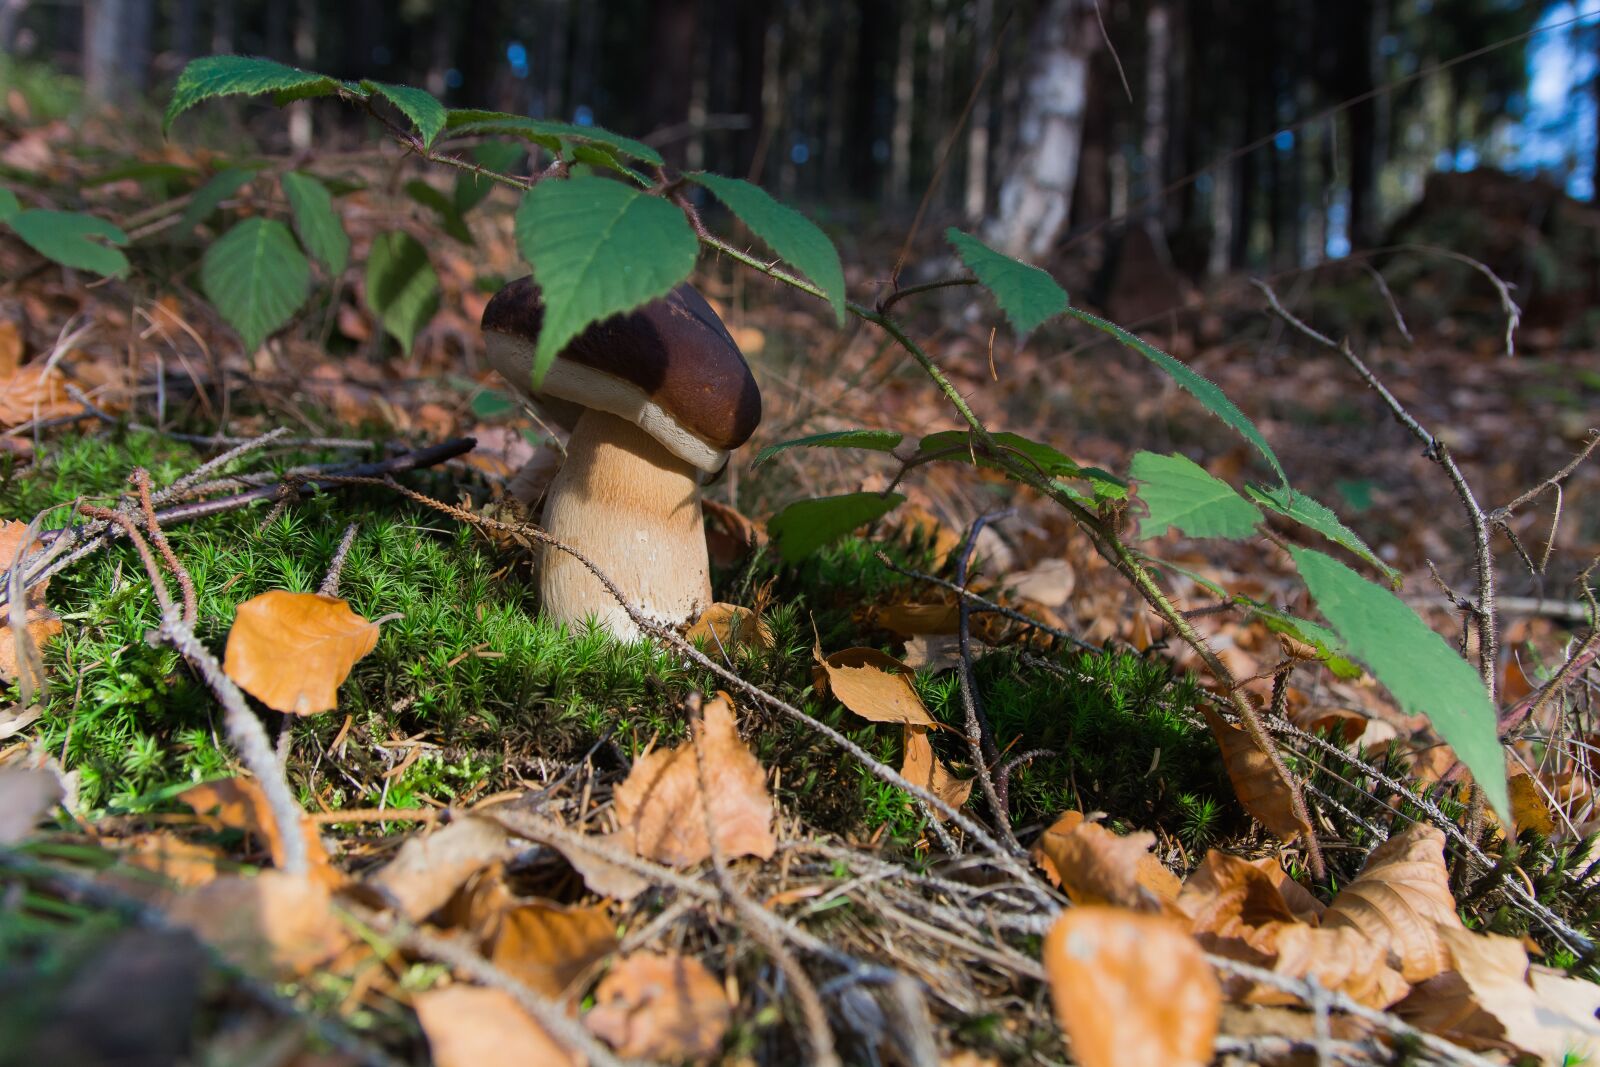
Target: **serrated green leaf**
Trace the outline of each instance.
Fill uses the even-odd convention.
[[[471,232],[455,206],[454,200],[443,192],[422,179],[414,179],[406,183],[404,190],[414,200],[433,211],[439,218],[441,227],[451,237],[464,244],[475,245]]]
[[[845,278],[838,251],[826,234],[802,213],[778,201],[760,187],[744,180],[696,171],[685,176],[708,189],[731,211],[775,252],[821,289],[833,308],[837,324],[843,324],[845,316]]]
[[[1507,824],[1510,816],[1504,754],[1499,743],[1496,714],[1476,671],[1397,596],[1323,553],[1291,546],[1289,550],[1319,609],[1352,658],[1364,665],[1390,692],[1407,713],[1423,713],[1471,773],[1491,806]]]
[[[200,223],[205,221],[216,211],[223,201],[232,196],[256,175],[256,167],[237,167],[220,171],[194,192],[176,227],[176,236],[186,236]]]
[[[1278,459],[1253,422],[1238,409],[1219,387],[1180,361],[1119,326],[1082,310],[1069,307],[1065,313],[1111,336],[1156,364],[1182,388],[1198,399],[1206,408],[1241,435],[1266,459],[1285,487],[1288,483],[1286,475]]]
[[[1303,493],[1280,488],[1273,491],[1248,484],[1246,489],[1249,496],[1258,503],[1291,519],[1343,547],[1378,570],[1393,587],[1401,580],[1400,572],[1383,562],[1355,533],[1342,523],[1331,509]]]
[[[656,165],[664,163],[658,151],[643,143],[597,126],[584,126],[553,120],[537,119],[500,112],[469,109],[453,109],[448,114],[445,128],[458,133],[495,133],[521,136],[540,144],[553,153],[558,153],[562,142],[591,143],[610,147],[623,155]]]
[[[768,522],[767,529],[785,562],[793,563],[807,557],[819,549],[858,528],[883,516],[903,502],[905,497],[899,494],[882,495],[872,492],[860,492],[799,501],[786,507]]]
[[[894,431],[855,429],[826,432],[789,440],[765,447],[756,456],[751,465],[752,469],[758,468],[777,455],[792,448],[804,447],[855,448],[887,452],[898,446],[903,439],[903,434]]]
[[[542,181],[526,194],[516,213],[515,230],[518,246],[531,265],[545,308],[532,374],[534,383],[540,382],[553,359],[569,341],[594,322],[627,311],[667,294],[692,272],[698,250],[698,240],[681,211],[672,204],[611,180],[580,176],[562,181]]]
[[[285,324],[306,299],[310,281],[310,267],[287,226],[280,222],[257,217],[241,221],[208,248],[201,262],[201,288],[226,321],[238,331],[247,349],[253,350],[269,335]]]
[[[1096,500],[1123,499],[1127,494],[1126,482],[1099,468],[1082,466],[1054,447],[1005,431],[989,434],[997,447],[1016,454],[1040,473],[1051,479],[1057,488],[1080,500],[1086,499],[1077,489],[1058,480],[1062,477],[1089,481]],[[953,430],[926,435],[919,443],[919,451],[925,455],[940,453],[942,459],[964,463],[976,462],[982,468],[1006,471],[1005,465],[995,458],[979,453],[971,431]]]
[[[295,228],[305,249],[334,277],[341,275],[349,264],[350,240],[332,203],[332,198],[326,186],[314,177],[297,172],[286,172],[279,180],[290,205]]]
[[[1351,681],[1362,676],[1363,670],[1348,658],[1343,642],[1336,633],[1324,626],[1277,609],[1271,605],[1240,594],[1234,594],[1227,599],[1248,609],[1246,621],[1259,620],[1272,632],[1286,635],[1315,649],[1321,662],[1325,664],[1336,677]]]
[[[397,107],[415,126],[422,138],[425,148],[430,147],[435,138],[445,127],[447,113],[442,103],[429,92],[417,88],[368,80],[363,80],[360,84],[363,90],[381,95]]]
[[[366,267],[366,295],[368,304],[388,333],[395,337],[408,355],[416,335],[434,315],[439,305],[439,281],[422,244],[407,233],[395,231],[381,234],[373,241]]]
[[[341,83],[329,77],[288,66],[269,59],[232,55],[204,57],[191,61],[180,74],[163,120],[163,133],[168,132],[174,120],[184,111],[205,100],[221,96],[295,92],[304,95],[308,92],[324,93],[337,91]]]
[[[99,238],[119,247],[129,244],[129,236],[112,223],[91,215],[44,209],[33,209],[14,213],[5,222],[27,244],[46,258],[66,266],[107,276],[121,276],[129,270],[129,262],[120,251],[92,239]]]
[[[471,154],[475,162],[486,169],[498,173],[507,173],[520,164],[528,152],[524,146],[504,141],[488,141],[473,147]],[[457,175],[453,192],[453,201],[459,214],[464,215],[488,196],[496,183],[493,179],[481,177],[475,173],[463,171]]]
[[[1048,319],[1069,309],[1068,295],[1047,272],[997,252],[973,236],[952,227],[946,230],[946,238],[956,250],[962,261],[994,297],[1018,334],[1027,334]]]
[[[7,221],[22,210],[20,203],[14,193],[8,189],[0,186],[0,224]]]
[[[1260,511],[1223,482],[1186,457],[1176,454],[1166,456],[1140,451],[1133,458],[1129,477],[1137,484],[1137,495],[1149,511],[1140,524],[1139,537],[1143,539],[1159,536],[1173,526],[1189,537],[1219,537],[1235,539],[1251,536],[1262,519]]]

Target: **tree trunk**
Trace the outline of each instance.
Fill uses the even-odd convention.
[[[1375,100],[1367,99],[1352,106],[1349,112],[1350,146],[1350,189],[1349,236],[1353,249],[1369,248],[1376,243],[1378,204],[1378,119]],[[1376,12],[1373,0],[1353,0],[1348,18],[1344,60],[1348,79],[1343,91],[1348,98],[1368,93],[1374,86],[1376,53],[1372,36]]]
[[[915,5],[908,3],[902,9],[898,49],[894,77],[894,112],[890,143],[890,202],[896,206],[903,206],[909,198],[911,171],[911,151],[914,119],[913,102],[917,22],[919,13]]]
[[[83,56],[85,88],[90,99],[101,104],[112,104],[144,91],[149,62],[153,9],[151,0],[86,0],[84,7],[84,45]]]
[[[652,133],[682,128],[689,120],[695,69],[694,61],[699,9],[698,0],[656,0],[650,6],[651,18],[648,30],[651,57],[646,96],[647,110],[645,129]],[[662,146],[662,155],[670,166],[683,168],[686,157],[687,138],[677,137]]]
[[[1017,151],[1008,163],[999,196],[999,212],[986,231],[990,240],[1008,254],[1037,260],[1047,254],[1066,225],[1078,170],[1087,96],[1090,60],[1101,39],[1095,20],[1094,0],[1050,0],[1033,32],[1027,84],[1017,134]]]
[[[990,124],[991,83],[982,87],[974,103],[967,132],[967,166],[963,208],[966,219],[970,222],[980,220],[985,216],[987,208]],[[981,77],[993,43],[993,0],[976,0],[973,46],[972,50],[974,78]]]

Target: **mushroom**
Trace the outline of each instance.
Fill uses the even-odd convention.
[[[700,502],[701,480],[724,469],[730,451],[748,440],[761,419],[759,388],[738,348],[708,303],[687,283],[642,308],[591,325],[560,352],[536,390],[530,374],[544,311],[538,289],[529,277],[504,286],[488,303],[482,318],[489,362],[518,390],[571,432],[564,464],[547,489],[543,529],[591,559],[645,618],[675,627],[696,617],[711,603],[708,555]],[[540,582],[543,610],[551,617],[571,624],[594,617],[619,639],[638,639],[639,629],[593,575],[571,555],[547,547],[542,554]]]

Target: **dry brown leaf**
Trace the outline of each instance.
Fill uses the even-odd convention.
[[[38,650],[51,638],[63,632],[62,620],[45,604],[46,580],[29,589],[24,600],[26,638],[32,642],[32,648]],[[22,544],[28,528],[28,523],[11,520],[0,521],[0,582],[4,582],[19,555],[26,555],[42,546],[36,539],[25,551]],[[17,681],[22,657],[19,653],[18,638],[11,630],[9,610],[0,609],[0,681]],[[0,381],[0,394],[5,388]]]
[[[685,636],[691,641],[701,640],[708,651],[714,653],[725,651],[730,655],[740,646],[759,651],[767,651],[772,648],[773,638],[769,627],[753,610],[739,605],[717,602],[706,609],[688,630]]]
[[[1323,916],[1323,928],[1354,927],[1375,943],[1388,947],[1401,974],[1412,984],[1431,978],[1450,967],[1450,953],[1438,929],[1461,928],[1443,859],[1444,835],[1439,829],[1418,822],[1373,850],[1358,877],[1341,890]]]
[[[701,504],[706,520],[706,531],[708,551],[711,561],[720,567],[732,567],[743,561],[754,549],[766,541],[765,531],[750,519],[728,505],[709,499],[702,499]]]
[[[580,1067],[582,1060],[556,1041],[503,990],[461,986],[452,986],[415,995],[412,1002],[437,1067]]]
[[[134,835],[118,842],[120,860],[126,864],[157,875],[168,883],[185,888],[196,888],[217,879],[223,856],[216,849],[186,841],[163,831]]]
[[[44,361],[37,361],[18,368],[9,374],[0,376],[0,428],[6,429],[39,419],[54,419],[84,412],[83,407],[66,394],[66,378],[58,368],[48,366]]]
[[[689,743],[672,750],[658,750],[637,761],[613,796],[614,812],[636,855],[678,867],[687,867],[711,858],[704,796],[709,796],[710,822],[715,828],[719,850],[727,859],[750,854],[766,860],[777,850],[772,829],[773,805],[765,785],[765,774],[759,762],[739,738],[732,705],[724,693],[705,705],[703,719],[694,725],[704,751],[704,791],[694,745]]]
[[[952,552],[961,547],[965,539],[964,534],[945,523],[927,508],[913,501],[901,507],[898,518],[900,539],[908,543],[918,541],[932,549],[935,559],[942,561]]]
[[[1384,1009],[1402,999],[1411,987],[1389,963],[1387,946],[1371,941],[1352,927],[1318,928],[1298,923],[1277,923],[1265,928],[1256,937],[1257,944],[1270,949],[1275,957],[1269,968],[1276,973],[1296,979],[1313,977],[1325,988],[1340,992],[1371,1008]],[[1252,1003],[1281,1004],[1294,1002],[1297,998],[1278,989],[1261,986],[1248,998]]]
[[[330,889],[314,879],[294,877],[275,870],[264,870],[251,877],[225,875],[177,898],[168,909],[168,918],[189,929],[233,963],[252,973],[301,976],[346,948],[352,938],[333,911]]]
[[[256,835],[267,845],[274,865],[281,866],[284,860],[283,846],[267,800],[258,783],[250,779],[234,777],[202,783],[179,793],[177,799],[186,804],[211,827],[237,830]],[[301,828],[313,877],[333,887],[344,882],[343,875],[333,868],[316,826],[308,820],[301,820]]]
[[[587,888],[595,894],[624,902],[629,901],[649,887],[650,883],[646,878],[629,869],[608,861],[581,847],[552,843],[583,879]],[[598,845],[609,846],[631,853],[633,849],[633,834],[627,831],[618,831],[608,834],[587,836]]]
[[[951,806],[958,809],[965,804],[971,793],[975,779],[957,779],[934,754],[927,728],[907,724],[905,728],[904,759],[900,772],[908,781],[927,789]]]
[[[1147,831],[1118,836],[1097,823],[1086,822],[1083,813],[1073,810],[1064,813],[1036,842],[1031,856],[1053,883],[1063,888],[1076,905],[1108,904],[1148,912],[1165,912],[1178,901],[1182,884],[1151,852],[1156,837]]]
[[[936,726],[911,682],[912,671],[902,662],[880,651],[869,648],[849,648],[824,657],[818,647],[813,653],[835,698],[857,715],[874,722],[892,722],[929,727]]]
[[[1067,909],[1052,927],[1041,949],[1057,1017],[1069,1037],[1074,1057],[1086,1067],[1198,1067],[1210,1063],[1223,999],[1215,974],[1179,920],[1108,907],[1090,906]]]
[[[419,922],[444,905],[469,878],[479,871],[512,852],[505,829],[489,819],[468,815],[430,834],[409,836],[394,858],[367,880],[369,884],[383,891],[407,918]]]
[[[355,664],[375,647],[380,627],[355,613],[343,599],[317,594],[273,590],[240,604],[227,640],[224,664],[226,674],[246,691],[277,711],[304,716],[334,709],[337,704],[337,690]]]
[[[960,654],[958,637],[951,635],[915,635],[907,640],[903,662],[909,668],[915,671],[927,670],[936,673],[959,668],[962,662]],[[977,658],[988,651],[988,646],[973,640],[969,646],[973,657]]]
[[[0,381],[15,374],[20,366],[23,353],[23,340],[21,330],[16,320],[0,320]]]
[[[903,637],[922,635],[954,635],[959,630],[959,604],[953,595],[933,601],[914,599],[909,596],[895,598],[886,604],[868,609],[866,615],[867,622]]]
[[[1548,804],[1545,791],[1534,777],[1526,772],[1512,775],[1508,781],[1513,824],[1517,833],[1531,831],[1543,836],[1549,836],[1555,831],[1555,822]]]
[[[622,960],[601,981],[595,991],[596,1006],[583,1018],[586,1026],[624,1058],[676,1062],[708,1059],[718,1051],[731,1020],[731,1009],[722,986],[695,957],[637,953]]]
[[[1228,723],[1206,702],[1201,702],[1200,707],[1221,749],[1226,769],[1237,796],[1247,811],[1274,835],[1287,842],[1312,835],[1312,828],[1294,813],[1292,788],[1279,773],[1267,753],[1263,752],[1247,732]]]
[[[1047,559],[1030,570],[1015,573],[1005,577],[1002,584],[1011,590],[1015,596],[1030,600],[1049,608],[1059,608],[1067,603],[1076,585],[1075,569],[1065,559]]]
[[[1296,921],[1296,916],[1270,873],[1240,858],[1211,849],[1200,865],[1187,879],[1177,900],[1177,907],[1191,919],[1195,934],[1247,940],[1251,929],[1272,923]]]
[[[32,769],[10,766],[0,766],[0,845],[8,846],[18,843],[28,836],[39,821],[64,798],[64,791],[55,773],[46,769]]]
[[[1275,857],[1267,856],[1251,861],[1251,865],[1266,874],[1276,888],[1297,921],[1317,926],[1326,910],[1326,905],[1290,877]]]
[[[490,955],[492,962],[539,993],[552,998],[562,998],[577,979],[616,948],[616,924],[603,904],[584,907],[565,907],[551,903],[537,902],[520,904],[501,915]]]

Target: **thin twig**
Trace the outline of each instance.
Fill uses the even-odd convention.
[[[958,600],[958,647],[960,661],[958,683],[965,716],[965,737],[981,790],[989,806],[997,829],[1007,844],[1021,852],[1021,846],[1011,829],[1008,802],[997,788],[991,770],[999,758],[999,751],[981,702],[974,677],[970,630],[970,602],[964,596]],[[955,583],[965,589],[971,558],[976,549],[978,538],[986,524],[1014,513],[1014,508],[979,515],[972,523],[958,555],[955,577]]]
[[[347,527],[340,543],[331,561],[327,572],[318,590],[320,595],[331,597],[337,596],[341,573],[358,531],[360,523],[352,522]]]

